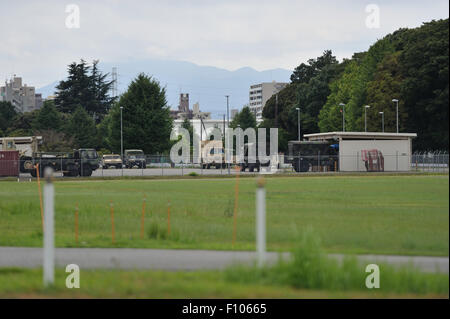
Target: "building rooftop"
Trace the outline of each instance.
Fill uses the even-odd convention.
[[[324,133],[305,134],[304,137],[311,141],[324,140],[349,139],[388,139],[390,140],[395,139],[399,140],[404,139],[408,139],[417,137],[417,133],[391,133],[369,132],[328,132]]]

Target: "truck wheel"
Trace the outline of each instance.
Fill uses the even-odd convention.
[[[309,170],[309,162],[304,160],[304,161],[301,162],[300,167],[300,171],[303,172],[308,172]]]
[[[146,169],[146,163],[143,163],[143,168]]]
[[[81,169],[80,172],[80,176],[86,176],[84,177],[90,176],[92,175],[92,171],[91,167],[87,166],[88,167],[84,167],[81,175]]]
[[[250,166],[249,164],[249,172],[254,172],[254,166],[252,165]]]

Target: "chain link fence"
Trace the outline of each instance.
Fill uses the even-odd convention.
[[[292,174],[303,173],[348,172],[408,172],[408,171],[449,173],[449,154],[445,152],[417,152],[411,155],[399,154],[390,154],[392,155],[358,153],[350,156],[340,155],[289,156],[285,155],[273,155],[268,163],[252,163],[248,161],[239,164],[233,163],[229,164],[214,158],[207,160],[203,159],[202,163],[192,163],[189,158],[183,159],[181,163],[173,163],[167,155],[145,155],[143,159],[125,163],[119,157],[113,160],[108,161],[101,159],[86,159],[82,160],[62,155],[14,160],[8,160],[0,159],[0,177],[13,176],[26,178],[31,177],[42,176],[46,167],[51,167],[54,171],[54,177],[85,177],[156,176],[214,175],[222,175],[235,174],[239,170],[242,174],[263,173]]]

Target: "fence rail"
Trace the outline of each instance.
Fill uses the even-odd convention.
[[[0,159],[0,177],[11,176],[30,177],[31,169],[39,163],[42,171],[47,166],[52,166],[55,171],[55,176],[88,176],[103,177],[126,176],[157,176],[176,175],[181,176],[190,174],[205,175],[224,175],[237,173],[233,166],[240,166],[241,170],[245,166],[246,170],[243,174],[250,172],[284,173],[288,174],[306,172],[404,172],[408,171],[427,172],[449,172],[449,154],[445,152],[417,152],[410,156],[397,153],[388,155],[369,156],[365,153],[359,153],[352,155],[341,155],[331,156],[318,154],[313,156],[298,156],[274,155],[269,163],[245,162],[243,164],[223,163],[216,158],[208,159],[203,159],[203,164],[193,163],[187,158],[178,163],[173,163],[167,155],[145,155],[145,161],[136,161],[126,167],[119,162],[102,163],[102,161],[92,167],[93,163],[97,163],[96,159],[89,159],[85,162],[81,162],[77,159],[65,157],[43,157],[30,160],[8,160]]]

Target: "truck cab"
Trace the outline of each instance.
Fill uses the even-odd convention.
[[[99,158],[97,153],[95,149],[89,149],[81,148],[83,149],[74,150],[73,153],[73,157],[79,164],[79,175],[82,176],[91,176],[93,171],[94,171],[99,168]]]

